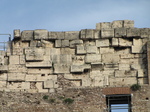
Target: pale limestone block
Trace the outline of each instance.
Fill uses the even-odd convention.
[[[137,82],[137,81],[136,77],[120,78],[112,78],[112,76],[110,81],[109,79],[109,85],[112,86],[119,86],[117,85],[121,86],[130,85],[138,83]]]
[[[64,39],[65,37],[65,32],[49,32],[49,37],[47,38],[52,39]]]
[[[85,57],[85,63],[90,63],[101,62],[101,55],[99,54],[87,54]]]
[[[150,28],[140,28],[141,37],[143,38],[147,38],[150,34]]]
[[[79,39],[79,31],[67,31],[69,32],[65,32],[65,39],[68,40],[74,40]]]
[[[23,49],[20,47],[16,48],[18,47],[12,49],[12,54],[15,55],[23,55]]]
[[[100,30],[94,30],[94,39],[100,39],[101,34],[100,36]]]
[[[50,90],[49,88],[49,93],[54,93],[55,91],[54,87],[53,89],[52,87]]]
[[[95,40],[88,40],[84,41],[84,44],[82,44],[86,47],[87,46],[95,46],[96,44]]]
[[[62,40],[62,44],[61,42],[62,46],[63,47],[69,47],[69,40]]]
[[[60,55],[50,55],[51,57],[52,63],[60,63]]]
[[[65,64],[71,64],[72,62],[72,55],[61,54],[60,57],[60,63]]]
[[[97,52],[97,47],[95,46],[87,46],[86,48],[86,52],[90,54],[97,54],[98,50]]]
[[[83,82],[79,79],[80,80],[71,80],[71,83],[76,87],[80,87],[82,83]]]
[[[92,62],[91,67],[91,69],[94,70],[104,70],[104,65],[101,63],[95,63],[93,64]]]
[[[22,82],[8,82],[7,84],[7,88],[11,89],[12,92],[14,88],[17,92],[18,88],[19,90],[22,89],[21,85],[22,87]]]
[[[81,39],[85,39],[86,37],[86,29],[84,29],[80,31],[80,37]]]
[[[42,67],[40,68],[45,67],[43,68],[48,67],[52,67],[52,62],[50,61],[43,61],[41,62],[26,62],[26,67]]]
[[[28,68],[27,71],[28,74],[35,74],[33,73],[37,74],[35,73],[39,74],[37,73],[42,74],[48,74],[52,73],[52,69],[47,68],[43,69],[45,68]]]
[[[115,70],[115,77],[124,77],[125,75],[125,70]]]
[[[126,28],[116,28],[115,31],[115,37],[126,37],[127,33]]]
[[[12,55],[10,56],[9,57],[9,64],[19,64],[19,55]]]
[[[57,75],[49,75],[48,73],[47,79],[50,79],[54,81],[57,81]]]
[[[61,47],[62,43],[61,45],[61,40],[55,40],[55,47]]]
[[[30,89],[30,82],[22,82],[21,85],[21,89]]]
[[[90,78],[94,79],[96,76],[101,77],[103,76],[101,72],[98,70],[94,71],[91,71],[90,74]]]
[[[119,38],[119,46],[128,47],[132,46],[132,41],[128,40],[129,39]]]
[[[25,54],[39,54],[44,55],[45,53],[45,52],[44,48],[40,48],[32,47],[27,47],[29,48],[25,48]]]
[[[42,45],[42,47],[43,45],[45,49],[48,48],[53,48],[54,47],[54,43],[52,41],[46,40],[40,40]]]
[[[54,88],[54,81],[52,80],[48,80],[44,81],[44,88]]]
[[[100,29],[106,29],[111,28],[112,24],[109,22],[104,22],[100,23],[96,23],[96,29],[102,30]]]
[[[69,48],[61,48],[60,51],[61,55],[62,54],[74,55],[75,53],[75,49]]]
[[[26,81],[37,81],[37,75],[32,75],[34,74],[30,75],[32,74],[28,75],[26,75],[25,80]]]
[[[0,54],[0,65],[4,65],[4,56],[1,56]]]
[[[86,39],[94,39],[94,29],[86,29]]]
[[[100,54],[110,54],[108,53],[113,54],[114,52],[114,48],[112,47],[100,47]]]
[[[128,70],[130,71],[125,71],[125,75],[128,77],[137,77],[137,70]]]
[[[97,76],[94,78],[94,86],[99,86],[103,87],[104,82],[102,81],[104,80],[103,77]]]
[[[82,87],[90,87],[91,85],[91,79],[88,77],[84,77],[82,80]]]
[[[96,46],[99,47],[105,47],[109,46],[109,39],[98,39],[100,40],[96,40]]]
[[[112,24],[112,28],[122,28],[123,26],[123,20],[116,20],[118,21],[113,21]]]
[[[56,90],[59,86],[57,81],[54,81],[54,87]]]
[[[8,81],[25,81],[26,74],[24,73],[8,73]]]
[[[6,51],[0,51],[0,56],[5,56],[6,55]]]
[[[71,40],[70,43],[70,47],[73,48],[79,45],[82,45],[83,44],[83,40]]]
[[[114,71],[116,70],[113,69],[111,70],[105,70],[100,72],[105,76],[114,76]]]
[[[136,70],[145,68],[140,64],[133,64],[135,63],[131,64],[131,69],[135,69]]]
[[[134,38],[133,41],[133,46],[142,46],[143,44],[142,39],[138,39]]]
[[[140,33],[140,29],[138,28],[131,28],[127,29],[127,37],[140,37],[141,36]]]
[[[29,46],[30,42],[26,41],[22,41],[21,45],[23,49],[24,48],[30,47]]]
[[[26,59],[25,57],[26,61],[43,61],[44,59],[44,58],[43,54],[33,53],[29,54],[26,54]]]
[[[137,77],[138,75],[138,77],[142,77],[146,76],[145,70],[143,69],[138,69]]]
[[[130,54],[131,49],[129,48],[114,48],[115,52],[115,54]]]
[[[32,48],[33,46],[33,48],[37,47],[37,40],[32,40],[31,42],[30,40],[30,44],[29,47]]]
[[[103,84],[104,86],[108,86],[109,84],[109,76],[107,74],[105,77],[104,75]]]
[[[132,50],[131,48],[132,51],[130,52],[135,53],[142,53],[143,51],[143,50],[142,46],[132,46]]]
[[[44,55],[43,58],[44,61],[52,61],[50,56],[48,56]]]
[[[138,84],[142,85],[145,84],[149,84],[148,79],[149,78],[138,78]]]
[[[25,64],[25,56],[24,55],[20,55],[19,58],[19,63],[21,64]]]
[[[60,48],[50,48],[50,54],[53,55],[59,55],[60,53]]]
[[[30,93],[38,93],[38,89],[25,89],[25,92]]]
[[[133,28],[134,26],[134,21],[132,20],[124,20],[123,25],[124,28]]]
[[[8,65],[8,68],[9,72],[18,73],[16,72],[26,73],[27,71],[27,67],[26,69],[25,65],[24,65],[18,64],[20,65]]]
[[[105,63],[114,63],[115,64],[119,62],[120,58],[118,54],[102,54],[102,62]]]
[[[39,93],[48,93],[48,89],[43,89],[43,82],[37,82],[36,85],[37,88]]]
[[[24,30],[26,31],[22,31],[21,36],[21,40],[24,41],[29,41],[33,40],[33,30]]]
[[[75,55],[73,56],[72,57],[72,64],[75,65],[83,65],[84,63],[84,57],[86,56],[82,55]]]
[[[91,65],[89,64],[86,64],[82,65],[71,65],[71,70],[72,74],[74,72],[84,72],[85,68],[87,71],[87,69],[91,69]]]
[[[76,52],[78,54],[86,54],[86,51],[84,46],[82,45],[77,45]]]
[[[0,81],[0,88],[6,88],[7,82],[5,81]]]
[[[14,30],[14,38],[20,38],[21,36],[20,30],[18,29],[19,30]]]
[[[119,41],[118,38],[112,38],[112,42],[111,45],[114,46],[118,46],[119,45]]]
[[[44,39],[48,39],[48,31],[43,29],[37,29],[39,30],[34,30],[34,39],[39,40]]]
[[[6,81],[7,79],[7,73],[1,73],[0,76],[0,81]]]
[[[134,58],[142,58],[143,56],[143,54],[134,54]]]
[[[26,76],[25,80],[28,81],[43,81],[47,80],[48,76],[46,74],[42,74],[36,73],[38,74],[33,73],[35,74],[26,75]]]
[[[70,73],[70,65],[64,64],[54,64],[54,73]]]
[[[130,65],[129,64],[125,64],[119,63],[119,70],[130,70]]]
[[[119,68],[118,64],[110,63],[109,64],[105,64],[104,66],[104,70],[115,70]]]
[[[102,29],[101,32],[101,38],[113,38],[114,36],[114,29]]]
[[[134,54],[121,54],[120,57],[124,59],[127,59],[134,58]]]

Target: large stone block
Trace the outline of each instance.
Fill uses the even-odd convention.
[[[44,81],[44,88],[54,88],[54,81],[52,80],[48,80]]]
[[[96,54],[98,52],[97,47],[98,46],[87,46],[86,48],[86,52],[90,54]]]
[[[114,52],[114,48],[112,47],[101,47],[100,50],[100,54],[110,54],[108,53],[113,54]]]
[[[131,52],[131,48],[123,47],[125,48],[118,47],[116,48],[114,48],[115,53],[118,54],[130,54]]]
[[[65,32],[49,32],[49,37],[47,37],[51,40],[52,39],[65,39]]]
[[[128,64],[124,64],[126,63],[122,64],[124,63],[119,63],[119,70],[130,70],[130,65]]]
[[[120,57],[124,59],[127,59],[134,58],[134,54],[121,54]]]
[[[75,53],[75,49],[69,48],[61,48],[60,53],[63,54],[74,55]]]
[[[134,26],[134,21],[132,20],[124,20],[123,27],[126,28],[133,28]]]
[[[25,81],[26,74],[24,73],[8,73],[8,81]]]
[[[44,69],[43,67],[42,69],[38,68],[28,68],[27,71],[28,74],[51,74],[52,73],[52,69],[46,68]]]
[[[94,39],[94,29],[85,29],[81,30],[80,34],[80,38],[84,40],[90,39]]]
[[[45,53],[45,52],[44,48],[31,47],[27,47],[29,48],[25,48],[25,54],[32,54],[37,53],[35,54],[40,54],[44,55]]]
[[[72,47],[76,47],[78,45],[82,45],[83,44],[83,40],[74,40],[70,41],[70,45],[71,49]]]
[[[113,38],[114,36],[114,29],[102,29],[101,32],[101,38]]]
[[[113,21],[112,24],[112,28],[122,28],[123,26],[124,21],[122,20],[116,20],[118,21]]]
[[[70,73],[70,65],[64,64],[54,64],[54,73]]]
[[[7,79],[7,73],[1,73],[0,76],[0,81],[6,81]]]
[[[126,37],[127,33],[126,28],[116,28],[115,31],[115,37]]]
[[[6,88],[7,82],[5,81],[0,81],[0,88]]]
[[[100,40],[96,40],[96,46],[99,47],[108,47],[109,45],[109,39],[98,39]]]
[[[48,39],[48,31],[43,29],[37,29],[39,30],[34,30],[34,39],[38,40],[47,39]]]
[[[20,64],[19,61],[19,55],[13,55],[9,56],[9,64]]]
[[[85,57],[85,63],[96,63],[94,62],[98,63],[96,62],[101,62],[101,55],[99,54],[87,54]]]
[[[75,40],[79,39],[79,31],[67,31],[69,32],[65,32],[65,39],[68,40]]]
[[[39,81],[46,81],[48,78],[49,77],[45,74],[33,73],[35,74],[26,75],[25,80],[26,81],[34,82]]]
[[[100,29],[99,30],[103,29],[107,29],[112,27],[112,24],[109,22],[103,22],[101,23],[97,23],[96,25],[96,29]]]
[[[142,46],[132,46],[132,50],[131,48],[132,52],[133,53],[142,53],[143,51],[143,50]]]
[[[108,63],[106,64],[113,63],[115,64],[119,62],[120,58],[118,54],[102,54],[102,63]]]
[[[35,68],[33,67],[38,68],[48,68],[52,67],[52,62],[50,61],[43,61],[41,62],[26,62],[26,67],[32,67]]]
[[[115,70],[119,68],[118,64],[110,63],[109,64],[105,64],[104,66],[104,70]]]
[[[150,28],[141,28],[140,31],[142,39],[143,38],[148,38],[150,34]]]
[[[26,54],[26,61],[42,61],[44,58],[45,57],[41,54],[37,54],[36,53],[32,54]]]
[[[33,30],[24,30],[26,31],[22,31],[21,36],[21,40],[24,41],[29,41],[33,40]]]
[[[20,30],[18,29],[19,30],[14,30],[14,38],[20,38],[21,36]]]
[[[91,69],[91,65],[89,64],[86,64],[82,65],[71,65],[71,71],[72,73],[77,72],[84,72],[84,70]]]
[[[10,73],[11,72],[18,73],[16,72],[26,73],[27,71],[27,67],[26,69],[25,65],[17,64],[19,65],[8,65],[8,69]]]
[[[115,70],[115,77],[124,77],[125,75],[125,70]]]
[[[75,55],[73,56],[72,57],[72,64],[75,65],[83,65],[84,63],[84,57],[86,56],[82,55]]]
[[[127,29],[127,37],[140,37],[141,36],[140,33],[140,29],[136,28],[129,28],[131,29]]]
[[[60,53],[60,48],[50,48],[50,55],[59,55]]]
[[[86,51],[84,46],[82,45],[77,45],[76,52],[76,54],[86,54]]]
[[[117,38],[112,38],[112,42],[111,45],[114,46],[118,46],[119,44],[119,39]]]
[[[69,47],[69,40],[62,40],[62,47]]]
[[[119,38],[119,46],[128,47],[132,46],[132,41],[128,40],[129,39]]]
[[[55,40],[55,47],[61,47],[62,43],[61,45],[61,40]]]

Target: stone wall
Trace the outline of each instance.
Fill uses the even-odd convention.
[[[46,93],[49,92],[54,92],[58,89],[59,90],[69,87],[116,87],[129,86],[138,83],[142,85],[149,83],[148,71],[147,67],[148,67],[149,52],[149,48],[147,43],[150,37],[150,28],[134,28],[134,21],[130,20],[121,20],[119,21],[99,23],[96,24],[96,29],[83,29],[80,31],[74,31],[58,32],[48,31],[43,29],[33,30],[27,30],[20,32],[20,30],[14,30],[14,37],[12,41],[8,43],[7,51],[0,51],[0,90],[8,91],[22,91],[31,93],[42,92]]]

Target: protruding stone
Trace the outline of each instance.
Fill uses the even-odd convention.
[[[34,30],[34,39],[38,40],[47,39],[48,39],[48,31],[43,29],[38,29],[40,30]]]
[[[33,30],[24,30],[26,31],[22,31],[21,36],[21,40],[24,41],[29,41],[33,40]]]
[[[99,30],[103,29],[107,29],[111,28],[112,24],[109,22],[103,22],[101,23],[97,23],[96,25],[96,29],[100,29]]]
[[[123,26],[123,20],[116,20],[118,21],[113,21],[112,24],[112,28],[122,28]]]
[[[132,46],[132,41],[128,40],[129,39],[119,38],[119,46],[128,47]]]
[[[118,38],[112,38],[112,44],[110,45],[114,46],[118,46],[119,45],[119,41]]]
[[[126,28],[133,28],[134,26],[134,21],[132,20],[124,20],[123,27]]]
[[[19,30],[14,30],[14,38],[20,38],[21,36],[20,30],[18,29]]]

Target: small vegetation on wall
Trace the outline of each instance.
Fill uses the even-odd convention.
[[[65,98],[63,102],[66,104],[71,104],[75,101],[74,100],[70,98],[66,98],[66,100]]]
[[[140,90],[141,86],[138,84],[134,84],[131,86],[131,90],[134,91]]]
[[[44,95],[43,98],[45,100],[46,100],[50,97],[48,95]]]

